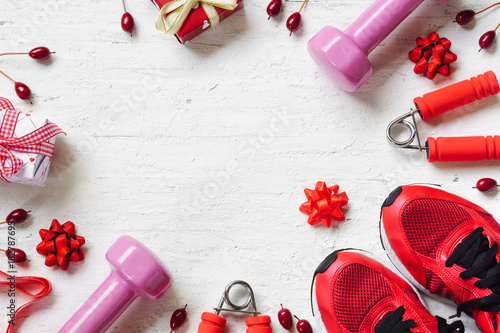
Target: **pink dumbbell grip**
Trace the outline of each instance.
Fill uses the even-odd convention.
[[[98,333],[105,332],[112,324],[128,307],[138,296],[135,292],[131,291],[133,289],[120,279],[119,274],[113,270],[108,277],[87,300],[58,333],[82,332],[87,332]]]
[[[106,258],[111,266],[111,273],[107,278],[84,303],[58,333],[104,333],[138,296],[151,300],[157,300],[163,296],[173,283],[173,277],[156,256],[143,244],[129,236],[121,236],[110,248],[106,253]]]
[[[374,50],[399,24],[423,2],[423,0],[377,0],[350,25],[345,31],[345,35],[349,36],[360,48],[367,55]]]

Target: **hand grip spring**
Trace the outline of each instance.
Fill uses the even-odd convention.
[[[236,312],[251,314],[255,315],[246,319],[247,328],[246,333],[272,333],[272,329],[270,325],[272,319],[268,316],[258,316],[259,312],[258,313],[253,292],[253,291],[249,284],[244,281],[238,280],[230,283],[226,288],[217,307],[215,308],[216,314],[205,312],[201,316],[202,322],[199,324],[198,333],[224,333],[224,328],[227,320],[218,314],[223,311]],[[230,299],[229,295],[230,289],[237,285],[246,289],[247,297],[246,302],[240,305],[236,304]],[[223,307],[226,303],[227,307]]]

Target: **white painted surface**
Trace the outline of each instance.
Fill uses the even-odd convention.
[[[247,2],[243,10],[183,47],[172,37],[160,35],[154,28],[156,9],[148,0],[127,3],[138,27],[132,38],[120,30],[121,1],[78,1],[54,0],[38,3],[9,0],[2,5],[0,45],[2,51],[23,51],[42,44],[57,52],[50,64],[40,64],[26,57],[1,57],[0,68],[31,87],[34,95],[32,106],[18,99],[9,80],[0,80],[1,95],[11,99],[18,110],[48,116],[69,134],[59,139],[47,187],[41,188],[1,183],[0,215],[22,206],[33,211],[31,220],[17,229],[18,246],[26,251],[32,262],[19,268],[20,275],[46,276],[53,284],[53,294],[31,308],[31,314],[23,321],[21,332],[56,332],[110,272],[103,254],[119,235],[129,234],[147,244],[169,267],[177,280],[167,296],[157,303],[139,300],[112,326],[112,332],[167,332],[171,312],[187,303],[190,317],[181,332],[196,332],[201,313],[215,307],[226,284],[235,279],[244,279],[253,286],[260,312],[271,315],[275,332],[283,332],[275,317],[281,302],[295,314],[314,323],[309,306],[309,289],[312,273],[319,262],[335,248],[355,247],[370,250],[383,262],[389,264],[380,244],[378,232],[379,207],[389,191],[400,184],[419,182],[438,183],[467,196],[495,213],[500,196],[484,195],[471,189],[477,179],[487,176],[500,179],[499,163],[431,164],[415,151],[396,150],[387,144],[384,133],[388,122],[411,108],[413,97],[490,70],[500,71],[498,43],[491,51],[478,53],[477,38],[498,24],[498,10],[482,16],[473,29],[464,29],[451,22],[457,12],[474,4],[470,1],[426,1],[370,56],[375,74],[356,94],[339,91],[311,60],[304,45],[326,23],[344,30],[372,1],[311,1],[304,11],[301,31],[289,38],[285,25],[286,18],[300,7],[299,1],[287,1],[279,17],[268,21],[265,11],[268,2]],[[424,136],[483,135],[500,133],[499,97],[493,97],[418,126]],[[75,221],[77,232],[86,238],[85,262],[72,264],[67,272],[45,267],[35,248],[39,241],[38,229],[48,227],[52,218]],[[297,207],[306,200],[302,189],[313,187],[318,179],[342,186],[350,198],[346,221],[335,228],[311,227]],[[407,56],[417,36],[425,36],[433,30],[450,39],[458,56],[451,78],[437,77],[433,82],[414,74]],[[228,332],[244,332],[244,320],[228,314]],[[454,309],[429,300],[430,310],[447,318]],[[482,9],[490,2],[478,0],[472,9]]]

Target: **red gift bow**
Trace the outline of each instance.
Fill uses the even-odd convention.
[[[449,68],[449,64],[457,60],[457,55],[450,51],[451,43],[447,38],[440,38],[436,32],[431,32],[428,37],[424,38],[419,37],[416,39],[417,47],[409,52],[409,59],[416,64],[413,71],[417,74],[422,74],[431,80],[439,73],[445,76],[449,76],[451,73]]]
[[[176,34],[182,27],[190,13],[192,8],[201,5],[203,10],[204,10],[210,23],[210,28],[218,24],[220,20],[219,15],[215,7],[228,10],[234,10],[237,4],[237,0],[171,0],[173,1],[168,1],[162,5],[155,24],[158,31],[168,34]]]
[[[75,230],[75,226],[73,222],[69,221],[65,223],[61,226],[57,219],[54,219],[51,224],[49,230],[45,229],[40,229],[39,234],[43,241],[37,245],[36,249],[39,254],[46,255],[45,265],[49,267],[59,265],[62,270],[67,270],[71,261],[81,261],[85,258],[80,248],[85,244],[85,238],[76,234]]]
[[[309,214],[308,223],[311,225],[315,225],[322,222],[327,228],[331,226],[332,220],[339,221],[343,221],[345,218],[341,208],[347,204],[349,200],[345,192],[338,193],[339,189],[338,185],[327,187],[325,182],[318,181],[314,190],[305,188],[304,192],[308,200],[300,206],[299,210],[305,214]]]
[[[14,277],[15,281],[14,286],[16,290],[26,295],[30,296],[34,298],[32,301],[26,303],[21,306],[15,311],[14,316],[9,322],[6,333],[9,333],[12,327],[11,325],[15,325],[15,321],[16,317],[21,310],[25,308],[32,303],[45,297],[50,293],[52,288],[50,283],[47,279],[39,277],[29,276],[22,277],[12,276],[0,270],[0,274],[7,278],[11,278]],[[42,287],[41,290],[34,294],[23,287],[28,286],[29,285],[38,285]],[[11,281],[0,281],[0,286],[11,288]]]
[[[14,132],[20,112],[15,111],[10,101],[4,98],[0,98],[0,108],[5,110],[3,121],[0,128],[0,171],[5,177],[9,178],[19,170],[23,165],[23,161],[14,155],[11,151],[40,154],[48,157],[52,157],[53,150],[55,145],[46,141],[59,134],[66,134],[55,123],[49,123],[41,127],[30,133],[19,138],[14,138]]]

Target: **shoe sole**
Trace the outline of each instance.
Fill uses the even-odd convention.
[[[329,333],[326,328],[321,318],[321,314],[317,303],[316,294],[316,276],[319,268],[323,268],[325,262],[329,262],[327,268],[336,260],[336,254],[347,251],[352,252],[356,252],[364,255],[376,261],[379,260],[375,259],[372,253],[361,249],[348,248],[334,251],[322,261],[316,270],[314,276],[311,287],[311,301],[312,313],[316,323],[317,329],[322,333]],[[404,280],[413,290],[422,304],[423,304],[426,309],[428,307],[418,291],[412,283],[405,276],[401,276],[401,274],[397,274],[394,270],[389,268],[390,270]],[[333,256],[335,256],[335,260],[328,260]],[[315,314],[318,313],[317,317]]]
[[[316,278],[314,278],[312,285],[312,287],[314,291],[311,296],[312,309],[316,324],[317,330],[321,333],[328,333],[328,332],[321,318],[316,298]],[[316,316],[315,317],[314,313],[318,313],[320,315]]]

